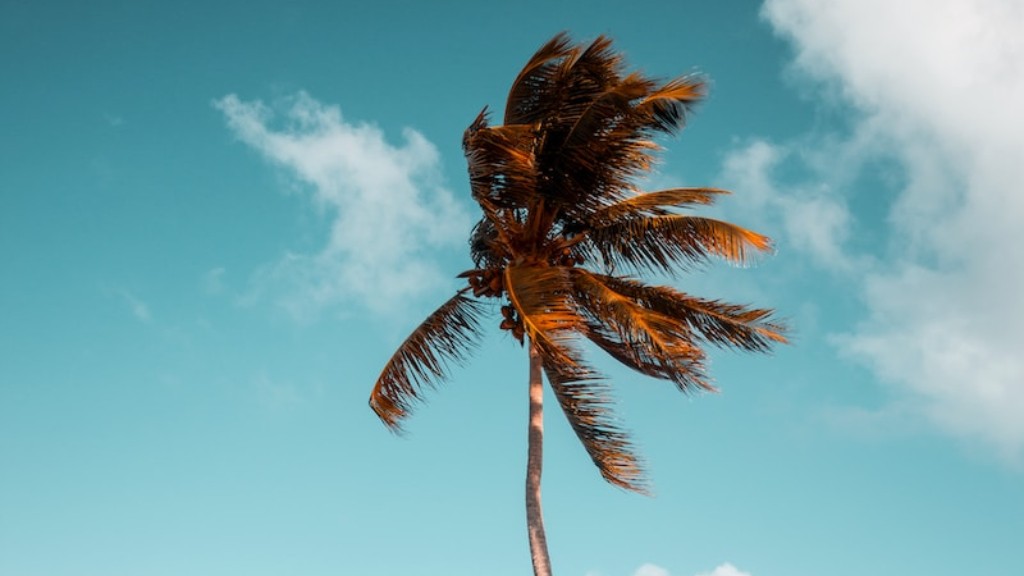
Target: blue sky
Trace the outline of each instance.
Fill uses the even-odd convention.
[[[648,460],[656,497],[630,495],[604,484],[554,405],[548,411],[543,504],[555,572],[579,576],[813,576],[1023,574],[1024,492],[1024,252],[1016,249],[1024,183],[1024,9],[1014,0],[677,2],[643,10],[615,2],[522,2],[498,8],[476,3],[217,2],[0,2],[0,556],[0,573],[24,576],[131,575],[357,575],[528,574],[523,497],[527,409],[525,352],[494,326],[478,353],[409,421],[407,437],[394,437],[375,419],[365,401],[380,368],[408,332],[458,286],[453,276],[470,266],[464,239],[475,216],[460,148],[462,131],[485,104],[500,110],[513,75],[539,45],[563,29],[582,41],[608,33],[634,66],[662,78],[700,70],[711,78],[711,95],[679,139],[670,140],[651,187],[712,184],[735,191],[713,212],[776,238],[778,253],[747,270],[718,266],[673,281],[684,291],[774,307],[795,326],[794,343],[767,357],[714,352],[712,371],[721,394],[686,397],[602,359],[595,363],[615,380],[619,414]]]

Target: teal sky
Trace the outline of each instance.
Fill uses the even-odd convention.
[[[678,139],[670,140],[650,186],[711,185],[734,190],[713,212],[776,238],[778,253],[745,270],[721,265],[671,281],[686,292],[773,307],[795,327],[794,343],[766,357],[714,351],[712,369],[720,394],[684,397],[671,384],[644,379],[595,354],[595,364],[614,379],[620,417],[648,461],[655,498],[627,494],[604,483],[553,403],[547,404],[544,514],[555,572],[575,576],[808,576],[1024,574],[1024,333],[1024,252],[1017,249],[1024,190],[1024,9],[1014,0],[908,0],[676,2],[629,8],[623,2],[522,2],[497,7],[467,2],[49,2],[0,0],[0,574],[24,576],[514,575],[530,573],[523,498],[527,415],[527,353],[493,324],[480,350],[409,421],[407,437],[394,437],[374,416],[365,402],[379,371],[401,340],[458,286],[453,276],[471,266],[464,239],[475,216],[460,147],[462,132],[484,105],[500,111],[512,78],[537,47],[562,29],[582,41],[609,34],[632,66],[663,78],[699,71],[710,77],[710,97]]]

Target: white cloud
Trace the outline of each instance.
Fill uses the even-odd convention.
[[[696,576],[752,576],[750,573],[744,572],[738,569],[730,563],[724,563],[710,572],[702,572]],[[668,570],[654,564],[646,563],[641,566],[634,572],[632,576],[671,576]]]
[[[670,576],[670,573],[665,569],[653,564],[648,563],[639,567],[633,574],[633,576]]]
[[[713,571],[696,575],[699,576],[752,576],[750,573],[742,571],[738,569],[730,563],[725,563],[715,568]]]
[[[897,160],[904,170],[905,184],[892,204],[887,225],[890,242],[884,260],[858,276],[867,309],[866,320],[836,340],[845,350],[916,401],[921,415],[953,435],[989,444],[1011,460],[1024,457],[1024,331],[1024,251],[1015,246],[1024,212],[1024,49],[1024,5],[1016,0],[767,0],[762,14],[796,48],[795,69],[839,92],[855,109],[855,134],[862,140],[848,145],[853,150],[871,146]],[[804,241],[813,246],[820,238],[811,236]]]
[[[742,201],[736,203],[732,211],[743,211],[743,220],[780,221],[785,235],[775,239],[783,249],[791,248],[807,253],[820,265],[827,269],[843,272],[849,272],[856,264],[843,247],[850,234],[850,214],[842,198],[834,193],[830,184],[818,181],[782,185],[777,180],[774,173],[788,157],[801,154],[799,148],[771,143],[764,140],[755,140],[729,153],[723,163],[722,182],[729,188],[742,192]],[[806,165],[810,159],[800,159]]]
[[[436,250],[465,243],[471,218],[441,183],[439,155],[435,147],[415,130],[405,128],[401,145],[390,144],[377,126],[346,122],[337,106],[324,105],[302,92],[288,99],[283,111],[284,123],[273,127],[274,112],[260,101],[244,102],[232,93],[213,104],[223,112],[234,135],[309,188],[315,205],[333,217],[329,235],[321,249],[313,254],[290,253],[257,273],[255,298],[270,292],[284,292],[281,303],[298,315],[308,315],[324,307],[355,300],[381,313],[410,298],[438,288],[449,274],[439,272],[434,261]]]

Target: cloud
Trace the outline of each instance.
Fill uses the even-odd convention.
[[[802,152],[799,146],[775,144],[761,139],[756,139],[728,153],[724,160],[721,180],[729,188],[742,191],[742,202],[735,203],[731,211],[742,211],[744,221],[754,220],[780,222],[785,236],[776,240],[782,249],[792,249],[804,252],[822,267],[839,272],[850,272],[857,264],[853,258],[843,247],[850,234],[851,217],[845,201],[832,190],[833,186],[817,179],[811,182],[781,183],[776,176],[781,164]],[[806,165],[811,159],[796,159]]]
[[[122,288],[116,289],[116,293],[122,298],[129,308],[133,316],[139,320],[148,323],[153,319],[148,305],[128,290]]]
[[[275,412],[287,412],[295,409],[307,403],[307,396],[293,383],[275,381],[265,374],[259,374],[254,381],[258,403],[265,409]]]
[[[738,569],[730,563],[724,563],[710,572],[699,573],[697,576],[752,576],[751,574],[742,571]],[[671,576],[668,570],[654,564],[646,563],[641,566],[634,572],[632,576]]]
[[[1024,458],[1024,347],[1024,251],[1016,247],[1024,208],[1024,48],[1024,4],[1014,0],[767,0],[762,10],[766,20],[795,47],[794,69],[850,104],[857,142],[847,141],[848,150],[871,148],[896,160],[903,169],[904,184],[889,204],[884,258],[857,278],[867,310],[865,320],[834,340],[848,356],[862,362],[883,379],[898,385],[901,395],[915,399],[920,414],[949,434],[990,445],[1009,460]]]
[[[448,273],[441,274],[435,262],[439,250],[464,244],[471,223],[468,214],[441,183],[439,151],[421,134],[411,129],[402,130],[403,143],[390,144],[381,130],[372,124],[346,122],[338,107],[320,103],[302,91],[286,100],[278,111],[284,121],[274,125],[275,111],[259,101],[245,102],[232,93],[214,102],[239,140],[252,147],[310,191],[311,201],[333,219],[321,249],[313,254],[290,253],[256,273],[253,300],[277,293],[278,302],[300,317],[318,311],[324,307],[355,302],[379,313],[442,285]]]
[[[653,564],[648,563],[639,567],[633,574],[633,576],[670,576],[670,573],[666,570]]]
[[[221,267],[216,267],[209,270],[203,275],[202,282],[203,288],[206,293],[212,295],[218,294],[223,292],[225,288],[224,279],[226,272],[225,268]]]
[[[751,574],[738,569],[730,563],[725,563],[715,568],[713,571],[696,575],[698,576],[752,576]]]

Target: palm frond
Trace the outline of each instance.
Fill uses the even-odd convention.
[[[484,268],[501,267],[502,263],[507,261],[511,258],[508,243],[502,240],[496,224],[492,219],[485,217],[480,219],[471,231],[469,242],[471,258],[477,268]]]
[[[495,127],[481,127],[466,136],[464,148],[468,166],[472,194],[478,202],[485,200],[494,206],[502,208],[521,208],[527,206],[530,200],[536,196],[536,183],[537,173],[535,165],[534,150],[536,139],[536,128],[529,125],[506,125]]]
[[[774,344],[787,343],[786,333],[788,329],[783,322],[772,319],[773,310],[754,308],[694,297],[666,286],[650,286],[635,280],[617,277],[597,275],[599,279],[611,289],[632,299],[643,307],[686,322],[704,341],[720,346],[758,352],[767,352]]]
[[[544,361],[544,369],[553,391],[572,428],[604,479],[614,485],[633,492],[647,493],[648,489],[643,466],[627,433],[619,427],[611,409],[613,402],[608,385],[578,359],[572,364]],[[558,355],[579,356],[575,350],[561,350]]]
[[[369,401],[371,407],[380,419],[393,431],[401,430],[400,421],[410,413],[413,404],[421,398],[424,388],[433,387],[447,376],[447,369],[450,364],[460,362],[475,345],[479,332],[478,318],[482,310],[481,303],[459,292],[425,319],[402,344],[392,356],[381,373],[371,393]]]
[[[667,215],[666,208],[682,208],[697,205],[710,205],[716,202],[716,196],[730,194],[728,190],[700,187],[684,187],[656,191],[638,194],[602,208],[589,215],[588,220],[591,226],[609,225],[626,217],[653,216]]]
[[[698,390],[717,391],[707,374],[704,351],[698,348],[694,356],[686,359],[684,370],[665,364],[660,359],[650,355],[647,348],[625,340],[607,325],[593,320],[588,326],[586,337],[617,361],[643,375],[673,382],[681,392],[688,393]]]
[[[649,167],[652,147],[642,139],[633,137],[632,102],[646,94],[650,83],[637,73],[615,83],[591,99],[579,103],[579,109],[566,118],[565,130],[551,130],[538,156],[551,178],[550,186],[541,189],[570,215],[588,213],[601,206],[620,200],[627,190],[630,180]]]
[[[753,252],[767,252],[773,247],[769,238],[734,224],[714,219],[687,215],[670,214],[666,215],[621,219],[611,224],[590,229],[587,241],[600,256],[607,267],[614,269],[618,265],[625,265],[641,271],[648,270],[675,274],[679,268],[706,262],[712,256],[718,256],[730,262],[743,265],[749,262]]]
[[[539,353],[550,384],[570,424],[604,478],[611,483],[626,489],[644,492],[643,472],[626,433],[617,427],[609,408],[611,402],[607,387],[599,375],[585,363],[573,340],[585,327],[569,296],[572,288],[569,269],[534,265],[517,265],[506,267],[505,284],[512,304],[520,314],[531,343]]]
[[[564,32],[555,36],[538,50],[521,70],[512,84],[506,103],[504,124],[529,124],[546,117],[550,111],[551,101],[551,93],[554,89],[552,78],[559,71],[564,60],[579,53],[579,48],[572,45],[569,36]]]
[[[573,270],[574,298],[588,316],[588,334],[595,343],[609,351],[616,359],[628,358],[627,365],[647,375],[673,381],[684,393],[699,388],[713,390],[704,373],[704,352],[694,343],[691,328],[685,317],[670,315],[649,307],[614,289],[610,281],[615,278],[598,275],[578,268]]]
[[[638,105],[638,109],[650,114],[650,120],[647,125],[660,132],[671,133],[681,128],[694,105],[706,96],[706,85],[702,78],[695,76],[685,76],[670,81],[658,89],[653,91]]]
[[[542,352],[547,354],[546,361],[569,364],[574,362],[574,357],[558,355],[564,347],[560,344],[567,342],[584,327],[583,319],[579,316],[570,298],[572,286],[567,268],[525,264],[506,266],[504,285],[513,306],[521,317],[526,333]]]

